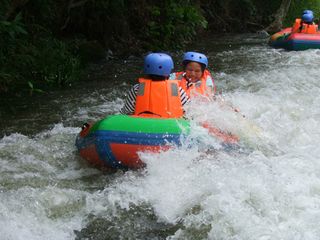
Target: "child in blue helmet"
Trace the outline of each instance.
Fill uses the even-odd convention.
[[[208,65],[208,61],[207,57],[203,54],[198,52],[185,52],[182,63],[183,65],[183,71],[172,73],[169,78],[173,80],[175,79],[180,80],[180,85],[186,92],[189,97],[191,97],[198,94],[202,95],[213,95],[216,89],[215,88],[214,81],[208,69],[207,70]],[[197,94],[192,94],[196,92]]]
[[[176,79],[180,81],[180,85],[187,94],[190,99],[198,94],[210,97],[215,100],[217,99],[215,95],[216,91],[216,88],[213,77],[208,69],[208,61],[207,57],[203,54],[198,52],[185,52],[182,63],[183,65],[183,71],[170,74],[170,79]],[[236,112],[240,112],[239,108],[234,107],[229,104],[230,107]],[[219,99],[221,99],[224,101],[220,95]],[[197,94],[192,94],[195,92]]]
[[[313,34],[318,32],[318,25],[317,25],[313,22],[314,18],[313,12],[310,10],[304,10],[302,14],[301,18],[297,18],[294,23],[291,32],[294,33],[308,33]]]
[[[301,19],[301,25],[299,29],[299,32],[302,33],[310,34],[314,34],[318,33],[318,25],[317,25],[313,22],[314,18],[313,12],[310,10],[304,10]]]
[[[146,56],[144,60],[144,67],[143,74],[144,74],[143,78],[139,78],[140,83],[136,84],[131,88],[126,97],[125,104],[120,111],[121,114],[125,114],[130,115],[134,114],[139,115],[136,110],[141,108],[136,101],[138,95],[140,98],[142,92],[145,90],[145,83],[156,82],[167,84],[170,74],[173,68],[173,62],[172,58],[168,55],[163,53],[151,53]],[[184,90],[177,85],[177,92],[180,100],[178,105],[183,106],[189,101],[189,99]],[[162,101],[175,101],[174,98],[170,98],[170,96],[160,96],[157,100],[161,106]],[[152,111],[157,111],[156,108],[158,108],[154,106]],[[163,117],[171,117],[169,116],[160,116]],[[175,104],[167,104],[171,106]],[[148,101],[149,97],[145,99]],[[161,115],[160,112],[156,114]],[[171,109],[173,113],[175,111]],[[155,100],[152,101],[155,102]],[[147,111],[150,112],[150,110]]]
[[[304,10],[301,18],[303,23],[310,24],[314,24],[313,20],[314,18],[313,11],[309,10]]]

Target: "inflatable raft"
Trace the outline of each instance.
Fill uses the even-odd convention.
[[[292,50],[296,51],[310,49],[320,49],[320,33],[309,34],[305,33],[291,33],[292,28],[286,28],[279,32],[272,35],[269,42],[270,45],[275,48],[283,48],[287,50]]]
[[[154,152],[165,151],[175,146],[179,146],[183,140],[190,132],[190,122],[182,118],[154,118],[120,115],[113,115],[99,121],[91,125],[87,123],[77,137],[76,142],[76,146],[81,156],[91,164],[102,167],[112,168],[131,169],[139,168],[145,166],[139,157],[139,152],[149,151]],[[207,122],[201,125],[208,129],[208,133],[219,139],[223,142],[233,144],[239,142],[236,136],[224,133],[217,128],[210,126]]]
[[[97,122],[91,126],[87,126],[81,131],[76,140],[76,147],[78,148],[80,155],[93,165],[104,166],[112,168],[138,168],[144,166],[143,162],[139,159],[138,152],[143,151],[147,151],[158,152],[162,150],[166,150],[175,145],[180,145],[182,136],[188,134],[190,128],[188,120],[171,118],[170,119],[138,117],[123,115],[113,115]]]

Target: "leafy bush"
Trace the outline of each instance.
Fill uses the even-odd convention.
[[[151,15],[146,28],[146,35],[149,40],[147,47],[151,49],[171,49],[180,48],[193,39],[197,34],[201,30],[207,28],[207,22],[199,9],[189,1],[180,1],[166,0],[164,6],[157,5],[149,6]]]
[[[208,27],[215,32],[235,32],[256,31],[268,25],[281,2],[277,0],[266,1],[262,0],[200,0],[196,1],[188,0],[138,0],[134,1],[126,0],[76,0],[72,1],[54,0],[20,0],[14,1],[2,0],[0,8],[0,92],[16,88],[30,88],[32,92],[52,86],[59,86],[78,80],[82,64],[104,58],[106,50],[110,49],[114,54],[140,54],[145,51],[176,50],[183,47],[194,39],[201,37],[200,33]],[[303,2],[293,1],[288,18],[292,22],[296,16],[300,16],[302,9],[309,8],[314,10],[317,16],[320,12],[320,0],[308,0]],[[76,44],[68,44],[69,41]]]
[[[0,91],[4,91],[8,89],[9,84],[14,83],[19,80],[20,76],[17,72],[17,69],[11,63],[15,64],[15,57],[18,46],[23,46],[24,42],[18,39],[22,35],[26,35],[27,33],[24,28],[24,26],[21,22],[21,15],[17,15],[13,21],[9,21],[1,20],[0,23]]]
[[[65,43],[52,37],[48,32],[42,33],[46,37],[39,37],[31,36],[27,33],[25,25],[22,22],[22,18],[19,13],[13,21],[0,21],[0,91],[6,91],[15,88],[26,88],[30,87],[33,90],[39,88],[35,86],[43,87],[49,85],[61,86],[66,83],[74,81],[79,77],[80,69],[80,61],[72,54],[69,46]]]

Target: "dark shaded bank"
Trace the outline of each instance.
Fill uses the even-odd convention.
[[[266,1],[260,0],[241,0],[237,1],[227,0],[181,0],[177,1],[171,0],[158,1],[150,0],[77,0],[64,1],[42,0],[2,0],[0,6],[0,93],[11,92],[19,94],[24,91],[32,94],[56,87],[68,86],[73,82],[86,78],[86,68],[89,63],[116,56],[140,55],[148,51],[170,51],[184,48],[188,44],[209,32],[219,33],[224,32],[254,32],[266,28],[274,19],[275,14],[281,6],[281,1],[275,0]],[[303,3],[310,8],[318,4],[315,0],[310,0]],[[297,12],[301,5],[292,2],[293,10]]]

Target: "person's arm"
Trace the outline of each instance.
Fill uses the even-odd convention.
[[[125,100],[125,105],[121,108],[120,113],[126,115],[132,115],[134,113],[135,109],[136,98],[137,92],[139,88],[139,84],[135,84],[129,91]]]

